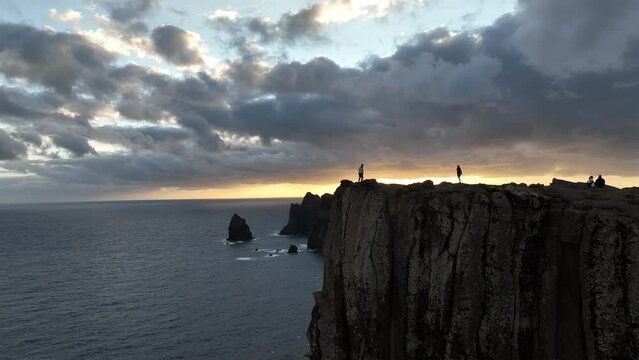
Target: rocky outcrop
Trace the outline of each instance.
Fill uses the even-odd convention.
[[[449,184],[436,186],[424,183],[407,186],[380,185],[372,180],[357,184],[344,181],[336,192],[324,244],[324,282],[322,290],[314,294],[316,302],[308,332],[311,359],[509,359],[552,360],[639,359],[639,189],[587,189],[584,185],[555,181],[550,187],[517,185],[494,186]]]
[[[301,204],[291,204],[289,212],[289,218],[288,223],[280,232],[281,235],[307,235],[312,230],[320,215],[321,200],[320,196],[308,192],[304,197]]]
[[[249,227],[245,219],[244,219],[237,214],[234,214],[230,222],[228,229],[229,235],[227,240],[231,242],[244,241],[248,241],[253,239],[253,237]]]
[[[297,254],[298,252],[298,247],[296,246],[297,245],[291,244],[288,249],[287,253],[290,254]]]
[[[281,235],[309,235],[308,249],[322,249],[323,239],[328,222],[328,218],[333,196],[329,194],[325,194],[321,197],[308,192],[305,196],[301,204],[291,204],[288,223],[280,232]]]

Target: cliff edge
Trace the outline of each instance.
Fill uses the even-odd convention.
[[[311,359],[575,359],[639,359],[639,189],[589,189],[582,185],[555,180],[551,186],[504,185],[498,186],[446,184],[435,186],[430,183],[403,186],[378,184],[374,180],[356,184],[344,180],[335,193],[324,243],[324,281],[322,290],[314,294],[316,302],[308,332]]]

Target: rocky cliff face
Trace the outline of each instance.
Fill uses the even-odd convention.
[[[288,223],[280,232],[281,235],[309,235],[308,245],[308,249],[321,249],[322,247],[328,223],[328,218],[333,196],[329,194],[325,194],[320,197],[309,192],[305,196],[301,204],[291,204]]]
[[[584,186],[557,181],[550,186],[486,186],[417,184],[409,186],[380,185],[371,180],[358,184],[344,181],[335,194],[323,249],[325,262],[323,290],[314,294],[316,302],[308,332],[312,359],[575,359],[639,359],[639,189],[588,189]]]
[[[288,223],[280,232],[281,235],[305,235],[310,233],[320,215],[321,198],[317,195],[308,192],[304,197],[301,204],[291,204],[289,212],[289,219]]]

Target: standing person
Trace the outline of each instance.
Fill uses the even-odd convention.
[[[587,182],[587,187],[589,188],[593,188],[595,186],[593,178],[593,176],[590,176]]]
[[[364,179],[364,164],[361,164],[358,169],[358,182],[362,182]]]
[[[457,175],[459,182],[460,184],[461,182],[461,177],[463,173],[461,168],[460,165],[457,165],[457,170],[456,168]]]
[[[599,175],[597,179],[594,184],[596,188],[604,188],[605,186],[605,179],[601,176],[603,175]]]

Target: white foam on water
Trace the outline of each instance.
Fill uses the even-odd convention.
[[[238,257],[234,260],[241,261],[248,261],[257,260],[256,258],[248,257]]]
[[[240,241],[234,242],[226,241],[225,244],[226,245],[228,246],[240,244],[244,243],[244,241]]]
[[[297,245],[298,249],[302,250],[306,250],[307,248],[307,244],[299,244]]]
[[[275,254],[284,252],[287,250],[285,249],[261,249],[257,248],[259,249],[255,249],[254,252],[265,253]]]

